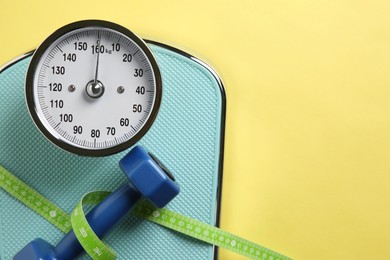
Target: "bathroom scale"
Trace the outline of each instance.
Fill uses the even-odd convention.
[[[159,42],[147,40],[146,41],[157,61],[161,74],[163,88],[159,113],[145,135],[134,145],[139,144],[157,156],[175,177],[182,192],[166,207],[182,214],[218,227],[221,198],[226,99],[222,82],[218,75],[209,65],[197,58],[183,51]],[[131,148],[118,153],[101,157],[74,154],[59,148],[42,135],[32,120],[26,104],[25,85],[27,71],[33,52],[29,52],[0,68],[0,164],[26,183],[67,212],[70,213],[83,195],[92,190],[114,190],[127,180],[119,168],[118,162]],[[217,257],[217,248],[134,216],[130,213],[103,240],[117,252],[118,259],[213,259]],[[64,234],[48,222],[2,190],[0,190],[0,259],[10,259],[29,242],[40,237],[54,245],[60,241]],[[81,258],[89,259],[85,253]],[[124,89],[118,88],[118,93]]]

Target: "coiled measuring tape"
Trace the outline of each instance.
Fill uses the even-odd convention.
[[[0,186],[11,195],[43,217],[52,224],[65,233],[73,229],[80,243],[88,254],[94,259],[110,260],[116,258],[115,251],[99,239],[88,224],[83,209],[83,204],[98,204],[111,193],[106,191],[96,191],[88,193],[82,198],[70,215],[8,171],[0,165]],[[181,233],[213,245],[230,250],[253,259],[286,260],[291,258],[244,239],[213,226],[185,216],[165,208],[159,210],[143,199],[136,206],[132,213],[145,219]]]

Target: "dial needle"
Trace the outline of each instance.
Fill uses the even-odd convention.
[[[94,81],[94,85],[96,88],[97,84],[98,70],[99,65],[100,43],[101,42],[100,37],[100,31],[98,31],[97,50],[97,56],[96,67]]]

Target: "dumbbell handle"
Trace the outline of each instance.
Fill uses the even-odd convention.
[[[124,217],[132,208],[142,196],[135,189],[131,187],[129,183],[126,183],[110,195],[87,214],[86,218],[89,224],[98,237],[101,238],[108,233],[110,229]],[[72,230],[61,240],[54,250],[55,257],[59,260],[73,259],[75,258],[84,251]]]

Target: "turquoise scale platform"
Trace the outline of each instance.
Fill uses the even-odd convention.
[[[194,58],[170,47],[154,43],[149,43],[161,69],[163,80],[163,98],[160,112],[153,126],[139,143],[157,156],[175,176],[181,188],[181,194],[167,207],[183,214],[214,225],[217,221],[222,168],[225,103],[224,91],[221,82],[213,71],[206,65]],[[84,194],[92,190],[113,190],[126,180],[117,163],[126,151],[112,156],[99,158],[81,157],[61,150],[45,139],[32,122],[26,107],[24,93],[24,83],[26,71],[31,56],[27,56],[3,70],[0,74],[0,164],[69,213]],[[119,259],[212,259],[214,255],[214,247],[130,215],[104,239],[116,250]],[[57,243],[63,235],[59,230],[0,189],[0,258],[8,260],[33,239],[40,237],[53,244]],[[84,254],[83,258],[88,259]]]

